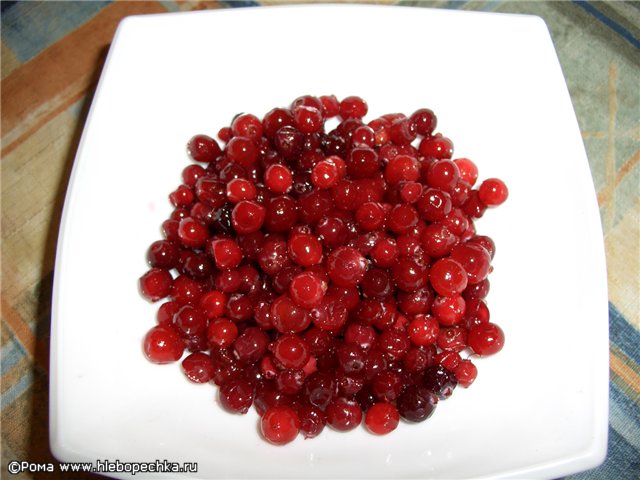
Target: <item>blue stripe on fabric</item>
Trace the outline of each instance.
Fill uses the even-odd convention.
[[[618,348],[628,357],[633,360],[636,364],[640,364],[640,332],[630,325],[623,316],[612,303],[609,303],[609,328],[610,342],[614,344]]]
[[[634,35],[621,25],[600,11],[587,1],[579,0],[572,0],[574,4],[580,7],[604,24],[616,32],[633,46],[636,48],[640,48],[640,40],[633,36]]]
[[[638,411],[637,400],[631,397],[625,392],[615,383],[611,381],[610,386],[610,426],[632,446],[640,452],[640,419]]]
[[[458,9],[464,6],[467,2],[468,1],[460,0],[450,0],[444,4],[440,6],[440,8],[451,9]]]
[[[12,339],[8,341],[2,349],[0,355],[0,374],[3,376],[9,371],[25,356],[25,352],[21,345],[12,338]]]
[[[229,7],[239,8],[246,7],[257,7],[261,5],[260,2],[256,1],[246,0],[224,0],[219,2]]]
[[[107,1],[84,1],[80,2],[19,2],[2,12],[2,41],[8,45],[21,62],[26,62],[57,41],[90,19],[111,2]]]
[[[483,11],[494,11],[504,2],[501,0],[491,0],[481,7],[482,12]]]
[[[30,388],[33,382],[33,373],[30,369],[13,385],[3,392],[0,404],[0,408],[3,410],[12,403],[26,391]]]

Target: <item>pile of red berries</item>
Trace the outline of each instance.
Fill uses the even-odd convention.
[[[219,402],[230,412],[246,413],[253,404],[261,417],[261,430],[266,440],[278,445],[291,441],[301,432],[307,438],[317,436],[327,424],[340,431],[352,430],[363,421],[371,432],[382,435],[395,429],[401,417],[410,422],[420,422],[431,416],[438,401],[449,397],[457,385],[470,386],[478,371],[469,357],[495,354],[505,342],[502,329],[490,321],[486,298],[495,246],[491,238],[476,234],[474,220],[507,199],[505,183],[492,177],[476,185],[479,170],[469,158],[453,158],[452,140],[435,131],[437,120],[432,110],[422,108],[409,115],[394,113],[363,122],[369,108],[361,97],[301,96],[287,108],[274,108],[261,119],[251,114],[240,114],[217,134],[221,143],[206,135],[195,135],[188,143],[188,153],[194,162],[183,168],[181,185],[168,196],[175,209],[162,226],[164,238],[153,243],[146,254],[150,269],[140,278],[141,293],[152,302],[166,299],[157,312],[157,323],[144,338],[144,353],[155,363],[181,362],[188,380],[219,385]],[[328,131],[328,119],[335,119],[336,127]]]

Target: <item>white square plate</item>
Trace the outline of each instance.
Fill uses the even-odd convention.
[[[51,338],[51,447],[59,460],[140,462],[160,460],[197,462],[199,471],[188,478],[380,478],[557,477],[592,467],[602,462],[606,451],[608,392],[608,326],[605,260],[598,208],[585,152],[563,75],[545,23],[538,17],[354,4],[271,7],[129,17],[118,28],[91,108],[69,186],[58,245]],[[255,411],[241,417],[226,413],[217,405],[215,388],[188,383],[177,364],[160,366],[149,363],[141,353],[142,337],[155,321],[156,306],[141,300],[137,286],[149,244],[160,237],[159,226],[171,210],[166,196],[180,183],[180,172],[187,163],[185,143],[195,133],[215,133],[241,111],[259,115],[305,94],[361,95],[369,104],[368,120],[380,114],[429,107],[439,116],[438,130],[454,140],[456,157],[469,157],[479,165],[481,178],[504,178],[510,189],[510,200],[477,223],[479,233],[490,235],[498,243],[489,302],[493,320],[506,331],[506,346],[498,355],[478,361],[479,377],[473,386],[440,403],[433,417],[419,425],[401,424],[393,434],[377,438],[360,428],[347,434],[326,430],[319,438],[273,447],[259,438]]]

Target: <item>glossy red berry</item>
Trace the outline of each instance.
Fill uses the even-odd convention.
[[[327,269],[329,276],[334,283],[343,287],[349,287],[354,286],[361,282],[364,276],[367,266],[366,260],[362,254],[357,250],[351,247],[339,247],[330,254],[327,261]]]
[[[431,109],[425,108],[417,110],[412,114],[410,118],[415,126],[416,132],[420,135],[427,137],[431,136],[437,125],[437,117]]]
[[[238,336],[238,329],[235,323],[225,318],[217,318],[210,322],[207,328],[207,338],[211,347],[216,348],[226,348],[231,346]]]
[[[271,308],[271,318],[273,326],[281,333],[298,333],[304,331],[311,324],[312,316],[308,310],[298,306],[295,303],[288,295],[282,295],[273,301]]]
[[[233,209],[231,216],[233,228],[240,235],[247,235],[258,231],[262,226],[266,217],[266,208],[254,201],[244,200],[237,203]]]
[[[482,356],[495,354],[503,348],[505,339],[503,330],[496,324],[489,322],[483,322],[470,328],[467,341],[470,348],[477,354]]]
[[[289,286],[289,293],[293,301],[300,307],[309,309],[319,306],[327,290],[327,283],[322,280],[319,276],[311,272],[307,271],[296,275],[292,280]]]
[[[173,327],[158,325],[148,331],[144,339],[144,352],[146,356],[151,362],[161,364],[175,362],[181,358],[184,351],[184,344],[181,337]]]
[[[205,243],[209,235],[208,227],[190,217],[186,217],[179,221],[178,235],[182,244],[187,247],[196,248],[201,248]]]
[[[248,379],[242,378],[238,378],[234,379],[231,379],[220,386],[219,395],[220,404],[227,410],[233,413],[243,414],[247,413],[253,402],[254,394],[254,387]]]
[[[424,137],[419,146],[419,151],[424,157],[438,159],[450,159],[453,154],[453,142],[446,137],[440,136]]]
[[[459,385],[467,389],[475,380],[477,376],[478,371],[476,366],[468,359],[464,359],[454,368],[453,372],[457,379]]]
[[[299,336],[295,334],[285,334],[277,338],[273,346],[273,353],[276,360],[281,364],[283,368],[290,369],[299,369],[303,368],[310,358],[310,350],[308,344]]]
[[[460,179],[466,182],[470,187],[474,186],[477,180],[478,176],[478,168],[476,164],[471,160],[467,158],[458,158],[453,161],[458,168],[460,175]]]
[[[194,352],[185,357],[181,364],[184,374],[191,382],[198,383],[207,383],[212,379],[214,372],[214,367],[210,356],[203,352]]]
[[[239,136],[234,136],[227,144],[225,150],[227,156],[231,161],[246,167],[250,167],[257,162],[259,153],[258,147],[256,145],[250,138]]]
[[[502,180],[495,178],[491,178],[483,181],[478,190],[478,198],[483,204],[489,207],[495,207],[505,202],[508,197],[508,190],[505,184]]]
[[[172,289],[173,279],[168,270],[159,268],[152,268],[143,275],[139,280],[140,289],[142,294],[150,301],[154,302],[166,297],[170,294]]]
[[[254,183],[248,179],[236,178],[227,183],[226,190],[226,195],[229,202],[235,204],[243,200],[254,200],[258,194]]]
[[[197,162],[209,163],[214,161],[221,155],[222,151],[218,143],[212,138],[205,135],[196,135],[190,139],[187,145],[187,150],[190,157]]]
[[[362,118],[367,114],[368,110],[368,106],[366,102],[360,97],[356,96],[348,96],[341,101],[339,105],[339,112],[340,116],[344,119],[353,118]]]
[[[239,246],[234,240],[228,239],[215,239],[209,243],[209,248],[214,261],[217,268],[221,270],[226,270],[236,268],[242,260],[242,251]]]
[[[260,423],[261,433],[267,441],[275,445],[283,445],[292,441],[296,438],[300,430],[300,420],[297,414],[291,407],[285,406],[275,406],[267,409],[262,416]]]
[[[330,402],[325,411],[327,418],[327,424],[336,430],[341,431],[347,431],[352,430],[357,427],[361,423],[363,415],[360,407],[357,402],[341,397],[337,397]]]
[[[234,137],[245,137],[255,142],[260,141],[263,133],[263,129],[262,122],[254,115],[246,113],[235,117],[231,125],[231,131]]]
[[[439,324],[436,318],[428,315],[418,315],[412,319],[407,328],[408,335],[412,343],[418,346],[427,346],[435,343],[439,333]]]
[[[289,256],[294,262],[304,267],[308,267],[317,264],[321,261],[323,253],[322,244],[316,236],[309,234],[300,233],[294,234],[289,238],[287,245]]]
[[[445,296],[452,296],[461,293],[466,288],[468,281],[467,275],[461,264],[453,259],[449,258],[443,258],[436,261],[431,267],[429,271],[429,277],[431,284],[438,294]]]
[[[290,190],[293,183],[293,177],[289,168],[284,165],[278,164],[273,164],[266,169],[264,175],[264,184],[272,193],[281,194],[288,192]]]
[[[380,435],[387,434],[396,429],[399,423],[400,417],[397,409],[393,404],[386,402],[381,402],[373,404],[367,411],[365,418],[365,424],[368,430],[372,433]]]

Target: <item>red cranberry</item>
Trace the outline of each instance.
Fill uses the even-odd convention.
[[[453,152],[453,144],[451,140],[442,136],[424,137],[419,146],[419,151],[423,156],[438,159],[451,159]]]
[[[501,328],[494,323],[486,322],[474,326],[469,330],[467,342],[470,348],[477,354],[482,356],[495,354],[503,348],[504,342],[504,334]]]
[[[361,409],[357,402],[341,397],[337,397],[332,400],[327,407],[325,412],[327,417],[327,423],[336,430],[341,431],[347,431],[352,430],[358,426],[361,423],[363,414]]]
[[[453,371],[454,375],[455,375],[459,385],[467,389],[475,380],[477,376],[477,367],[473,364],[471,360],[466,359],[461,361],[458,365]]]
[[[416,124],[409,118],[403,117],[405,118],[399,118],[392,122],[389,131],[389,135],[392,142],[398,145],[408,145],[417,138]]]
[[[292,299],[298,306],[309,309],[318,306],[321,302],[327,290],[327,284],[320,279],[317,275],[311,272],[303,272],[294,277],[291,282],[289,288],[289,292]]]
[[[401,290],[408,292],[413,292],[423,288],[426,286],[429,280],[428,275],[429,271],[428,267],[421,262],[413,258],[400,258],[391,268],[391,275],[397,287]]]
[[[179,275],[174,281],[171,290],[171,298],[182,305],[186,304],[195,305],[198,303],[203,293],[203,287],[201,283],[192,279],[185,275]]]
[[[313,235],[307,234],[293,234],[288,241],[288,251],[291,259],[298,264],[304,267],[308,267],[316,264],[320,262],[322,258],[322,245],[319,239]]]
[[[378,400],[383,401],[392,402],[398,398],[403,388],[403,382],[400,374],[389,370],[385,370],[376,374],[373,378],[371,384],[373,392]]]
[[[230,202],[235,204],[243,200],[254,200],[258,194],[254,183],[246,179],[237,178],[232,180],[227,184],[226,193],[227,198]]]
[[[300,430],[300,420],[297,414],[291,407],[285,406],[275,406],[267,409],[261,417],[260,426],[262,434],[267,441],[275,445],[282,445],[293,441],[297,436]]]
[[[262,226],[266,217],[266,212],[265,207],[253,201],[243,200],[236,204],[232,212],[232,222],[234,230],[241,235],[245,235],[253,233],[259,230]]]
[[[433,414],[438,402],[438,398],[433,392],[424,386],[416,385],[412,385],[407,388],[398,398],[396,403],[400,416],[404,419],[411,422],[421,422],[427,419]]]
[[[432,305],[431,312],[442,326],[452,326],[461,323],[465,315],[466,303],[463,297],[459,295],[448,296],[450,297],[437,296],[434,300]]]
[[[431,136],[437,125],[437,119],[433,111],[427,108],[424,108],[417,110],[412,114],[410,118],[414,125],[418,134],[427,137]]]
[[[365,101],[361,98],[357,96],[350,96],[345,98],[340,102],[339,107],[339,112],[340,116],[344,119],[351,118],[361,118],[365,116],[368,110],[368,106]]]
[[[466,273],[461,264],[450,258],[443,258],[435,262],[431,267],[429,273],[429,277],[431,284],[438,294],[445,296],[452,296],[461,293],[466,287],[468,282]]]
[[[271,318],[274,326],[280,333],[298,333],[304,331],[310,325],[312,318],[309,311],[296,305],[289,295],[282,295],[273,302],[271,308]]]
[[[468,277],[468,283],[473,284],[479,283],[485,279],[489,273],[491,266],[491,257],[485,248],[480,245],[467,242],[453,247],[450,254],[451,258],[459,263],[464,269]]]
[[[214,368],[210,357],[208,354],[201,352],[195,352],[190,354],[183,360],[181,365],[184,373],[189,380],[195,383],[207,383],[212,379],[214,372]]]
[[[441,350],[446,351],[461,352],[467,345],[467,332],[466,328],[459,326],[449,327],[440,329],[437,340],[436,341],[437,345]]]
[[[176,313],[174,317],[174,323],[180,333],[181,333],[185,336],[192,336],[201,334],[207,329],[207,318],[200,310],[190,305],[183,305]]]
[[[478,169],[474,162],[467,158],[459,158],[454,160],[453,160],[458,168],[460,174],[460,178],[472,187],[477,180],[478,176]]]
[[[310,357],[309,347],[306,343],[300,336],[293,334],[284,334],[277,339],[273,346],[273,351],[275,359],[285,368],[290,369],[300,369],[305,366]]]
[[[234,136],[227,144],[225,150],[227,156],[231,161],[246,167],[255,164],[258,158],[259,151],[255,143],[250,138],[239,136]]]
[[[261,139],[263,132],[263,127],[261,121],[254,115],[245,113],[235,117],[231,125],[231,129],[233,136],[246,137],[256,142]]]
[[[425,387],[435,393],[438,398],[442,400],[451,396],[457,384],[457,380],[452,372],[451,372],[441,365],[435,365],[427,368],[424,374],[424,383]]]
[[[187,145],[187,151],[191,158],[196,161],[206,163],[212,162],[217,159],[217,157],[221,155],[222,151],[217,142],[212,138],[205,135],[196,135],[190,139]]]
[[[344,287],[349,287],[354,286],[361,282],[366,270],[366,261],[363,255],[355,249],[350,247],[339,247],[330,254],[327,261],[327,270],[331,280],[338,285]]]
[[[244,332],[237,337],[233,344],[234,353],[241,362],[248,364],[253,364],[259,361],[267,350],[269,339],[265,332],[256,327],[248,327]]]
[[[184,351],[184,345],[180,336],[174,328],[170,326],[166,326],[158,325],[149,330],[144,339],[144,353],[150,361],[161,364],[174,362],[180,359]]]
[[[396,429],[399,423],[400,417],[399,412],[393,404],[386,402],[379,402],[371,406],[367,411],[365,418],[365,425],[369,431],[375,434],[382,435],[387,434]]]
[[[209,323],[207,330],[207,338],[210,345],[215,348],[226,348],[232,345],[238,335],[238,329],[235,323],[225,318],[218,318]]]
[[[139,279],[140,289],[143,295],[149,300],[154,302],[166,297],[170,294],[172,289],[173,279],[171,275],[167,270],[159,268],[152,268]]]
[[[293,177],[291,171],[285,165],[277,164],[273,164],[266,169],[264,175],[264,185],[272,192],[278,194],[283,194],[289,191],[293,183]]]
[[[437,320],[431,316],[427,315],[417,315],[410,323],[407,330],[412,343],[419,346],[427,346],[434,343],[438,337],[439,329],[439,325]]]
[[[300,431],[305,438],[315,438],[322,432],[326,423],[326,416],[322,410],[312,405],[303,405],[296,410],[300,420]]]
[[[478,198],[483,204],[493,208],[505,202],[508,197],[508,190],[505,184],[500,179],[490,178],[491,179],[484,180],[480,186],[478,192]]]
[[[239,265],[242,259],[242,251],[239,246],[234,240],[228,239],[215,239],[209,245],[211,254],[214,260],[216,267],[221,270],[227,270],[235,268]]]
[[[253,402],[254,392],[254,387],[247,379],[240,378],[236,379],[233,379],[221,385],[219,391],[219,397],[221,405],[227,410],[234,413],[244,414],[247,413]]]

